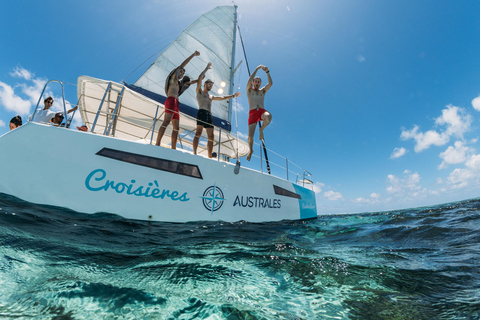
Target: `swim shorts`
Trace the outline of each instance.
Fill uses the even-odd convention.
[[[197,125],[200,125],[204,127],[205,128],[213,128],[213,121],[211,112],[207,110],[203,109],[199,109],[197,115]]]
[[[165,102],[165,109],[166,113],[170,113],[174,115],[173,116],[172,119],[176,119],[179,120],[179,100],[174,97],[168,97],[166,101]]]
[[[249,114],[248,125],[250,125],[259,121],[262,121],[261,117],[266,111],[265,109],[261,108],[257,109],[253,109],[249,111]]]

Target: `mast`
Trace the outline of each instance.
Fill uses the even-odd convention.
[[[164,81],[172,70],[179,65],[196,50],[201,51],[201,58],[192,59],[187,66],[187,73],[196,77],[205,67],[207,61],[213,62],[216,67],[209,71],[209,77],[219,81],[214,86],[213,93],[222,87],[225,95],[231,94],[234,88],[232,83],[235,65],[236,29],[238,27],[236,5],[219,6],[203,14],[191,24],[159,55],[155,61],[129,88],[163,105],[166,99]],[[212,114],[214,125],[231,132],[231,120],[233,116],[231,110],[234,104],[226,100],[222,100],[212,105]],[[198,102],[196,97],[195,90],[187,90],[180,98],[180,113],[196,118],[198,110]],[[225,81],[224,87],[221,86],[221,81]]]
[[[232,57],[230,71],[231,69],[230,76],[230,82],[229,95],[233,94],[234,84],[234,77],[235,59],[236,39],[237,17],[237,5],[234,5],[234,23],[233,32],[232,53]],[[232,123],[231,122],[232,113],[233,105],[233,99],[229,99],[228,102],[229,106],[228,111],[228,122]]]

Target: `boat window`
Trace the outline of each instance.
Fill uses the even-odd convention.
[[[273,185],[275,194],[285,196],[294,198],[301,199],[301,197],[300,195],[296,193],[285,189],[275,185]]]
[[[105,157],[137,165],[143,166],[176,174],[184,175],[200,179],[204,179],[203,178],[200,171],[197,165],[194,165],[175,161],[152,157],[128,152],[108,148],[104,148],[95,154]]]

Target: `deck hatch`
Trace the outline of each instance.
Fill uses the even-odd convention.
[[[105,157],[129,163],[159,170],[200,179],[203,179],[200,170],[197,165],[190,164],[186,163],[158,158],[142,155],[108,148],[104,148],[95,154]]]
[[[275,185],[273,185],[275,194],[285,196],[294,198],[299,199],[301,199],[301,197],[300,195],[296,193],[285,189]]]

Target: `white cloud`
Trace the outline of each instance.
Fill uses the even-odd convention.
[[[371,193],[369,198],[364,198],[360,197],[355,199],[354,202],[361,203],[378,203],[380,199],[380,194],[376,193]]]
[[[240,132],[239,130],[238,133],[239,138],[244,139],[242,140],[247,140],[248,138],[248,134]]]
[[[356,58],[358,62],[362,63],[366,61],[365,57],[364,56],[359,54]]]
[[[438,168],[442,169],[446,168],[449,164],[455,164],[462,163],[466,161],[468,156],[471,152],[470,148],[464,145],[463,141],[457,141],[453,146],[449,146],[444,152],[440,153],[440,158],[444,159]]]
[[[41,78],[35,78],[33,73],[21,67],[16,67],[10,74],[10,76],[24,80],[24,82],[13,86],[0,81],[0,105],[6,110],[24,117],[30,114],[32,110],[39,100],[41,94],[44,87],[48,80]],[[63,106],[62,99],[55,97],[51,91],[46,91],[44,96],[53,96],[55,101],[52,110],[63,110]],[[43,101],[40,101],[40,106],[43,107]],[[66,100],[67,108],[71,107]]]
[[[396,159],[401,157],[406,154],[407,150],[405,148],[401,147],[402,148],[395,148],[392,153],[390,157],[390,159]]]
[[[472,116],[466,113],[464,109],[452,105],[448,105],[446,109],[442,110],[442,115],[436,119],[435,123],[439,125],[446,125],[448,129],[444,132],[448,137],[453,136],[463,138],[463,134],[469,130],[472,122]]]
[[[244,113],[246,110],[242,103],[241,103],[238,101],[234,101],[233,103],[233,107],[232,109],[234,113],[236,111],[238,113]]]
[[[23,93],[28,96],[31,103],[31,104],[36,105],[44,87],[47,81],[47,80],[43,79],[35,78],[37,79],[32,79],[33,85],[30,86],[26,84],[25,83],[20,85],[21,88]],[[53,100],[59,101],[58,99],[59,98]]]
[[[420,176],[417,172],[413,173],[406,169],[403,173],[403,177],[398,177],[390,173],[387,177],[387,181],[389,184],[386,189],[387,192],[393,196],[402,198],[407,199],[415,199],[422,198],[427,194],[427,190],[421,187],[420,182]]]
[[[471,185],[480,183],[480,154],[474,154],[468,156],[464,168],[457,168],[450,173],[446,180],[448,182],[451,189],[458,189],[466,187]]]
[[[433,145],[438,146],[442,146],[449,142],[451,137],[454,136],[458,138],[463,138],[463,134],[469,130],[472,122],[472,116],[466,113],[464,109],[449,104],[445,109],[442,110],[442,115],[435,120],[435,124],[446,128],[442,131],[431,130],[424,132],[420,132],[418,126],[416,125],[410,130],[403,129],[400,138],[403,140],[415,139],[416,143],[414,149],[417,153],[428,148]]]
[[[0,128],[5,126],[5,122],[1,120],[0,121]]]
[[[17,66],[14,70],[14,71],[9,74],[13,77],[20,78],[27,80],[31,80],[33,76],[33,74],[29,71],[20,66]]]
[[[478,111],[480,111],[480,94],[479,96],[473,99],[471,103],[472,103],[473,108]]]
[[[415,125],[410,131],[403,129],[401,135],[402,140],[414,139],[416,142],[414,149],[417,153],[423,151],[421,150],[428,149],[432,145],[440,146],[446,144],[449,140],[448,136],[439,133],[433,130],[428,131],[424,133],[419,131],[419,127]]]
[[[326,191],[323,196],[329,200],[334,201],[343,199],[343,197],[341,193],[339,192],[335,192],[331,190],[330,191]]]
[[[468,181],[472,178],[474,177],[474,176],[473,172],[467,169],[461,169],[457,168],[448,176],[447,180],[452,184],[452,188],[456,189],[465,187],[468,185]]]
[[[325,184],[320,182],[316,182],[313,186],[313,191],[318,194],[319,193],[322,191],[322,187],[326,186],[325,185]]]
[[[473,154],[466,162],[466,166],[471,170],[480,172],[480,154]]]
[[[31,103],[27,100],[25,100],[20,97],[16,95],[13,88],[7,84],[0,81],[0,103],[6,110],[14,112],[19,114],[22,116],[29,115],[31,107]]]

